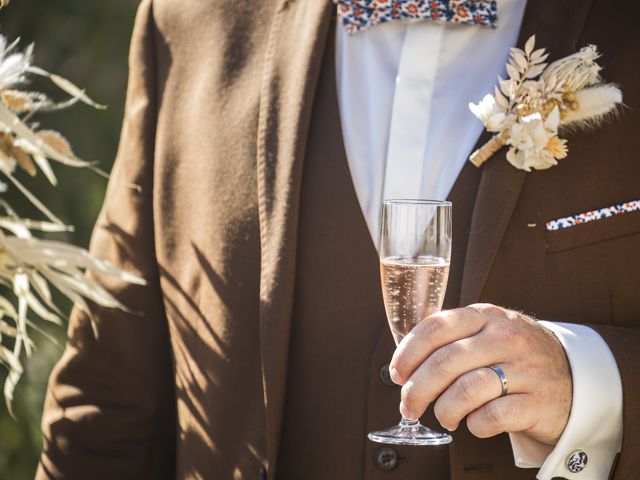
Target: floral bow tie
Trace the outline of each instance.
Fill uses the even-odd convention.
[[[337,5],[338,17],[347,32],[353,33],[379,23],[404,19],[426,19],[495,28],[497,20],[497,0],[356,0],[333,0]]]

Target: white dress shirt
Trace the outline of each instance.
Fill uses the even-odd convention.
[[[498,0],[498,26],[495,30],[467,25],[444,24],[433,21],[395,21],[378,25],[349,36],[338,24],[336,43],[337,86],[341,120],[346,153],[356,193],[373,241],[377,245],[382,200],[389,198],[412,198],[445,199],[448,194],[483,129],[482,124],[468,111],[468,103],[477,101],[493,90],[499,74],[504,77],[509,47],[515,46],[527,0]],[[606,343],[595,331],[585,326],[544,322],[558,337],[566,350],[573,376],[573,402],[569,421],[555,448],[535,441],[520,433],[510,434],[515,463],[520,467],[540,467],[537,478],[544,480],[557,476],[569,478],[607,479],[615,454],[621,450],[622,428],[622,387],[616,363]],[[578,448],[588,455],[588,467],[575,475],[567,469],[567,457]]]

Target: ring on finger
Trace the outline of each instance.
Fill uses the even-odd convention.
[[[507,395],[508,391],[508,381],[506,376],[504,372],[500,367],[496,365],[486,367],[494,371],[498,376],[501,383],[501,392],[500,397]]]

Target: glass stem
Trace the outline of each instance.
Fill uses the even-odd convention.
[[[403,417],[400,422],[400,426],[405,427],[411,427],[419,425],[419,420],[410,420]]]

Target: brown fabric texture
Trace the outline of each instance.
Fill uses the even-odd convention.
[[[281,480],[307,478],[385,478],[389,473],[376,468],[374,456],[383,446],[364,441],[368,432],[398,423],[399,388],[385,384],[380,377],[380,371],[390,359],[393,349],[382,301],[377,254],[356,197],[348,167],[341,133],[335,79],[334,30],[330,29],[313,106],[302,176],[295,280],[286,391],[277,478]],[[394,473],[405,478],[425,478],[431,472],[446,478],[449,468],[448,448],[419,449],[408,447],[393,447],[400,459]],[[466,245],[464,229],[468,224],[480,172],[470,164],[460,177],[450,198],[457,207],[453,228],[457,233],[453,264],[463,265],[457,256],[464,253]],[[450,279],[448,303],[457,304],[456,294],[460,286],[460,275],[453,274]],[[427,422],[437,424],[430,411]],[[337,461],[347,457],[351,461]]]
[[[91,252],[148,278],[147,288],[98,277],[107,290],[142,314],[134,315],[95,307],[99,337],[94,339],[86,318],[76,310],[71,317],[69,345],[52,374],[43,419],[45,446],[36,479],[191,479],[332,478],[533,479],[536,470],[515,469],[507,435],[479,441],[461,427],[449,449],[399,449],[401,463],[389,473],[377,470],[371,458],[378,447],[365,440],[366,431],[396,422],[399,389],[382,384],[378,372],[394,350],[382,316],[375,254],[359,211],[344,156],[330,62],[327,44],[334,6],[331,2],[223,0],[215,2],[142,0],[133,34],[127,105],[118,157],[91,243]],[[529,1],[519,40],[534,33],[555,59],[591,42],[601,47],[605,78],[622,86],[627,107],[620,119],[588,133],[568,134],[570,156],[550,170],[525,174],[508,165],[502,150],[478,172],[465,167],[451,196],[462,212],[455,226],[456,240],[448,307],[484,300],[527,312],[539,318],[594,325],[610,346],[620,367],[624,391],[624,445],[613,479],[633,479],[640,471],[639,361],[640,327],[640,212],[555,232],[545,232],[545,221],[640,198],[640,57],[639,3],[629,0],[612,5],[604,0]],[[352,392],[346,390],[345,363],[358,365]],[[340,277],[332,285],[329,270],[339,254]],[[350,322],[342,338],[331,322]],[[129,181],[143,186],[140,193],[126,187]],[[337,242],[350,242],[344,251]],[[307,375],[317,375],[317,386]]]

